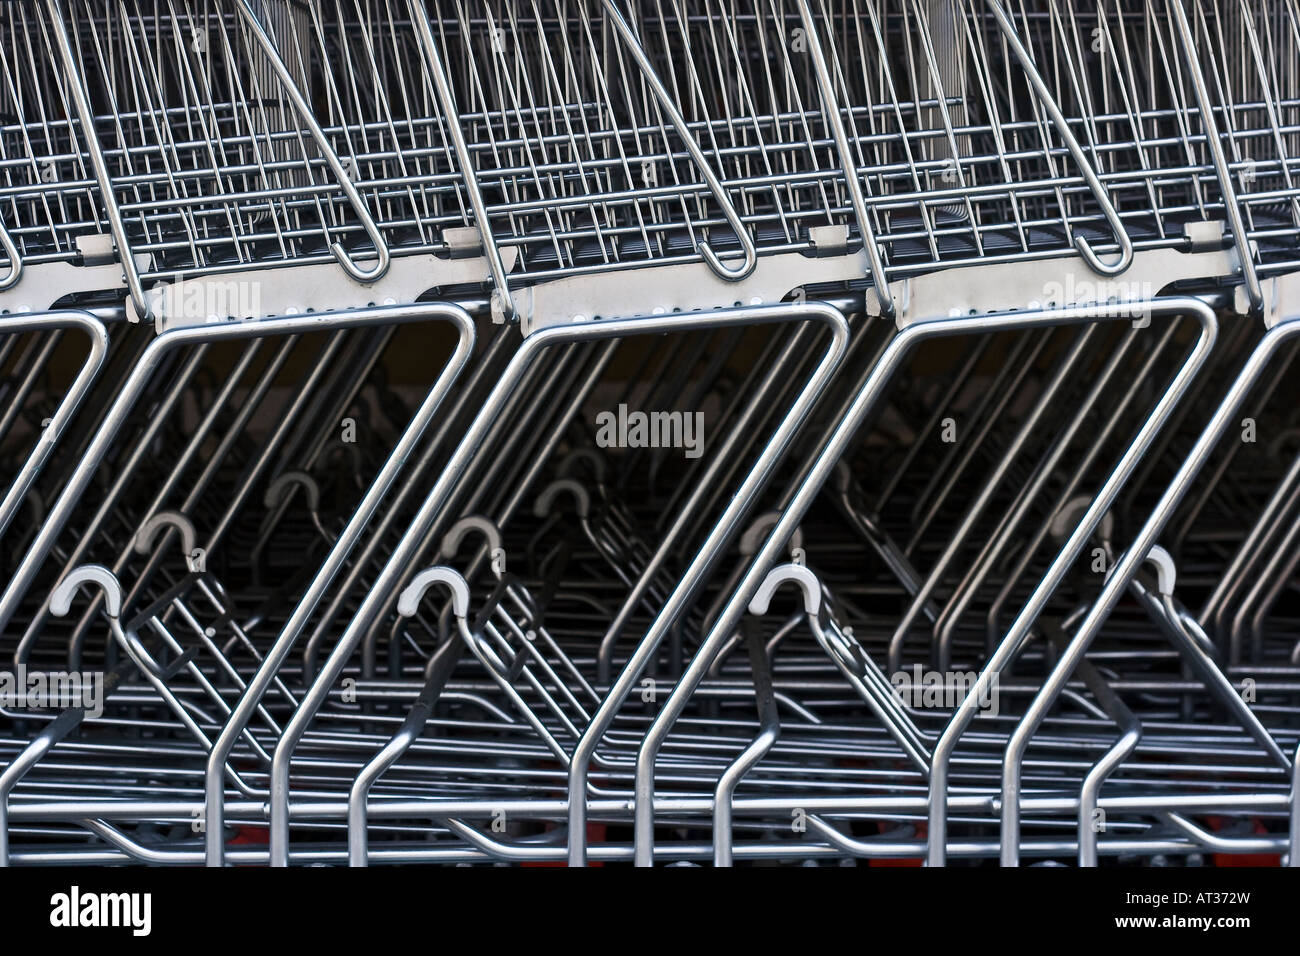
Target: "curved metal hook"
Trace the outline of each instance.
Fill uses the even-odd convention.
[[[1157,568],[1157,589],[1162,597],[1172,597],[1176,582],[1176,565],[1171,555],[1161,545],[1154,545],[1146,557],[1146,561],[1152,563]]]
[[[631,27],[613,0],[601,0],[610,21],[624,43],[659,103],[660,107],[680,137],[692,160],[696,164],[742,247],[744,258],[738,269],[727,268],[719,259],[705,239],[699,242],[697,250],[717,276],[727,281],[738,281],[747,277],[757,265],[757,253],[752,240],[722,184],[712,169],[665,86],[656,73],[653,66]]]
[[[8,290],[20,280],[23,269],[23,262],[20,251],[4,224],[0,220],[0,243],[9,261],[9,272],[0,282],[0,291]]]
[[[187,563],[192,571],[201,570],[195,566],[194,554],[197,549],[197,533],[193,524],[187,516],[176,510],[164,510],[156,513],[138,529],[134,539],[134,550],[140,554],[148,554],[151,550],[159,532],[163,527],[170,526],[180,534],[182,547],[186,557]]]
[[[398,613],[404,617],[413,617],[418,611],[419,605],[428,589],[435,584],[444,584],[451,593],[453,614],[463,621],[468,617],[470,597],[469,587],[463,576],[453,569],[445,566],[434,566],[426,569],[418,573],[400,594],[397,605]]]
[[[706,240],[700,240],[696,249],[717,276],[727,281],[741,281],[752,273],[757,263],[757,253],[752,241],[745,230],[742,222],[728,200],[724,205],[724,213],[730,225],[740,238],[744,252],[744,259],[738,269],[730,269],[724,265]],[[712,174],[708,174],[705,179],[713,179]]]
[[[1038,70],[1031,55],[1022,42],[1000,0],[985,0],[1008,44],[1015,55],[1042,105],[1049,115],[1059,135],[1072,155],[1087,185],[1102,209],[1120,247],[1119,259],[1113,264],[1103,263],[1093,249],[1088,239],[1080,234],[1075,236],[1075,248],[1093,271],[1101,275],[1112,276],[1121,274],[1131,266],[1134,253],[1133,245],[1109,196]]]
[[[359,194],[354,190],[344,190],[363,222],[363,227],[372,241],[380,251],[376,264],[369,271],[358,267],[342,244],[336,241],[329,247],[341,267],[356,281],[363,284],[373,283],[384,275],[390,265],[390,256],[385,242]]]
[[[738,547],[741,554],[747,556],[755,554],[763,536],[770,529],[780,520],[781,514],[776,511],[770,511],[761,515],[753,521],[741,537]],[[802,550],[803,541],[801,529],[796,528],[791,536],[789,544],[792,550]]]
[[[813,572],[804,565],[784,564],[772,569],[765,578],[749,604],[749,613],[760,617],[767,613],[774,593],[783,584],[792,583],[799,587],[803,594],[805,612],[815,619],[820,612],[822,596],[821,583]]]
[[[556,480],[549,484],[538,496],[533,509],[535,517],[546,517],[550,512],[553,502],[558,495],[564,492],[572,494],[575,499],[578,517],[582,519],[588,518],[590,513],[590,496],[580,483],[573,479],[565,478]]]
[[[116,619],[120,617],[124,598],[123,589],[118,579],[108,568],[98,564],[86,564],[72,569],[58,584],[50,596],[49,605],[50,612],[56,616],[63,617],[70,611],[72,598],[81,586],[88,584],[98,585],[103,592],[105,609],[110,618]]]
[[[492,570],[498,578],[505,573],[505,556],[500,531],[492,521],[485,516],[477,514],[465,517],[456,522],[443,537],[440,550],[442,556],[449,559],[456,555],[465,536],[472,531],[477,531],[486,538],[492,562]]]
[[[1120,238],[1121,254],[1114,264],[1107,264],[1100,259],[1085,236],[1075,235],[1075,248],[1091,269],[1099,275],[1116,276],[1125,272],[1133,261],[1133,246],[1127,235],[1117,214],[1107,198],[1103,204],[1106,216],[1116,236]]]
[[[335,242],[329,247],[341,267],[355,280],[362,283],[372,283],[384,275],[390,265],[390,254],[382,235],[362,197],[355,187],[288,68],[281,57],[275,42],[267,32],[249,0],[239,0],[238,10],[245,24],[262,50],[276,74],[285,93],[289,97],[320,152],[330,167],[340,188],[360,220],[366,233],[374,244],[378,259],[374,266],[367,270],[358,266],[339,242]]]
[[[271,508],[278,506],[287,495],[287,488],[294,484],[302,486],[307,499],[308,509],[313,512],[319,511],[320,493],[319,485],[311,475],[301,470],[291,470],[281,474],[268,486],[263,499],[264,507]]]

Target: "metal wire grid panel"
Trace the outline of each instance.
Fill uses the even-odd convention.
[[[343,19],[341,4],[283,7],[279,18],[241,16],[231,4],[156,4],[120,5],[109,17],[96,16],[98,3],[71,7],[73,41],[94,105],[96,128],[133,252],[151,257],[146,280],[324,260],[336,256],[359,275],[374,271],[375,242],[404,251],[447,252],[441,231],[464,223],[463,204],[441,121],[409,25],[384,15],[387,4],[368,4],[366,19]],[[300,94],[311,111],[306,116],[288,89]],[[368,237],[367,222],[382,221],[383,229]]]
[[[1194,4],[1190,16],[1220,119],[1222,138],[1250,239],[1255,245],[1261,275],[1295,271],[1297,230],[1300,226],[1300,200],[1295,193],[1300,171],[1300,80],[1297,63],[1300,58],[1300,9],[1293,3],[1269,4]]]
[[[358,282],[380,278],[391,255],[465,255],[480,243],[518,254],[508,284],[710,258],[721,275],[744,275],[758,255],[864,246],[879,260],[878,282],[947,267],[1082,253],[1103,274],[1119,270],[1131,248],[1181,247],[1185,223],[1228,219],[1211,141],[1222,151],[1251,248],[1268,274],[1287,270],[1296,221],[1296,10],[1293,2],[1197,4],[1185,16],[1197,41],[1193,64],[1169,4],[1005,5],[969,0],[843,4],[820,0],[711,3],[414,4],[402,2],[93,3],[7,4],[8,97],[27,110],[9,139],[7,171],[37,180],[45,198],[11,206],[12,232],[27,244],[54,230],[43,210],[61,202],[58,230],[110,231],[94,209],[96,155],[77,142],[77,105],[59,83],[83,86],[104,176],[143,282],[333,261]],[[50,23],[53,9],[66,16],[66,48]],[[74,235],[58,234],[47,245],[69,256]],[[1217,137],[1207,137],[1202,110],[1217,118]]]
[[[107,221],[88,160],[81,146],[72,112],[67,84],[55,68],[54,40],[47,21],[31,4],[6,4],[0,11],[0,122],[3,128],[0,145],[0,167],[3,171],[3,198],[0,207],[7,272],[0,285],[7,289],[21,280],[22,266],[51,262],[69,262],[83,256],[78,238],[107,235]],[[100,251],[111,255],[111,247]]]

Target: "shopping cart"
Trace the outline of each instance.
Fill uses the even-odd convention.
[[[1300,312],[1300,8],[1294,0],[1050,0],[562,0],[231,0],[20,0],[0,9],[0,519],[0,863],[33,864],[972,864],[1189,865],[1300,861],[1300,616],[1295,608],[1300,477],[1292,364]],[[653,441],[614,426],[633,410],[655,429]]]

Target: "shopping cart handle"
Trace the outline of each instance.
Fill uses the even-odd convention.
[[[123,589],[115,575],[108,568],[98,564],[86,564],[78,567],[69,572],[56,587],[50,597],[50,612],[56,616],[63,617],[70,611],[72,598],[83,584],[98,584],[104,593],[105,608],[110,617],[115,619],[120,617],[123,601]]]
[[[444,566],[435,566],[420,572],[402,592],[399,598],[397,608],[399,614],[405,617],[412,617],[417,613],[419,604],[430,587],[438,583],[446,585],[451,592],[453,613],[462,620],[468,617],[470,595],[468,585],[462,575],[454,569]]]
[[[796,584],[803,592],[805,612],[815,618],[820,611],[822,592],[821,583],[813,572],[805,565],[785,564],[772,569],[765,578],[759,589],[749,604],[749,613],[759,616],[765,615],[768,611],[772,597],[777,589],[787,582]]]

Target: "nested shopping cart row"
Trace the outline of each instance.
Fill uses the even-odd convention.
[[[1295,3],[760,3],[48,2],[4,5],[5,199],[11,314],[0,327],[0,765],[0,863],[196,864],[1057,862],[1197,865],[1250,857],[1300,864],[1300,636],[1294,556],[1300,525],[1294,383],[1297,101]],[[189,281],[261,283],[264,310],[168,315]],[[498,323],[550,296],[587,321]],[[631,414],[655,427],[654,437],[601,427]]]

